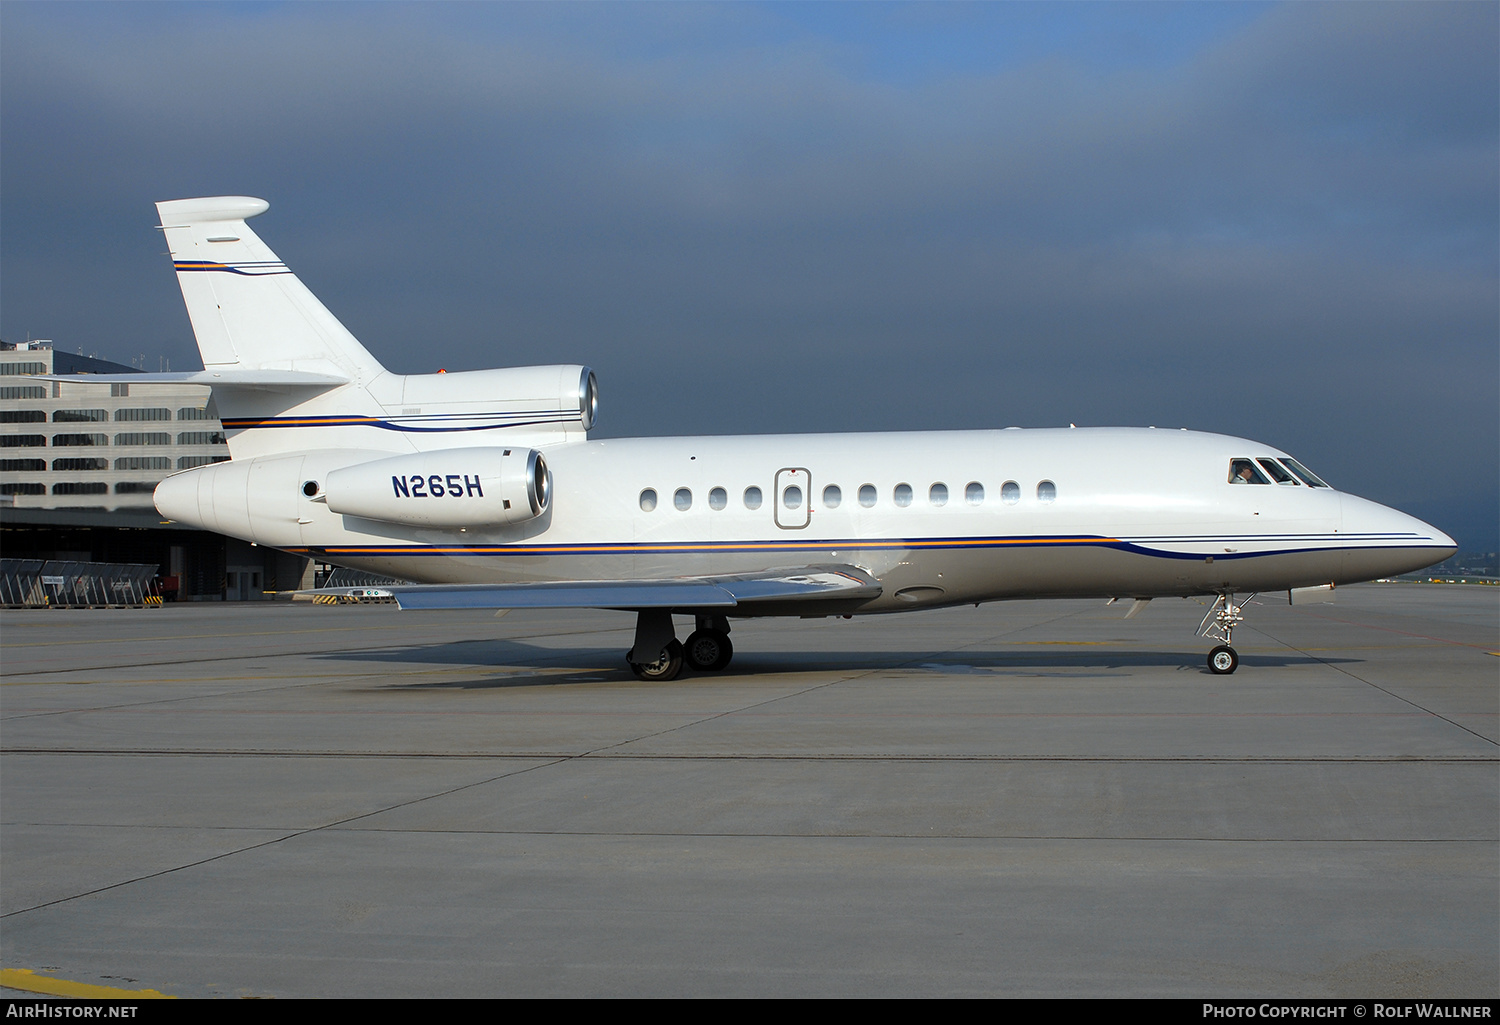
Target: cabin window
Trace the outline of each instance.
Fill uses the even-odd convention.
[[[841,488],[835,485],[830,485],[824,488],[823,495],[823,503],[827,509],[837,509],[841,503]]]
[[[1270,475],[1277,484],[1297,486],[1297,481],[1289,472],[1273,459],[1267,458],[1259,458],[1258,462]]]
[[[1291,457],[1283,457],[1282,462],[1307,485],[1313,487],[1332,487]]]
[[[946,505],[948,498],[948,489],[945,483],[937,482],[932,484],[929,490],[929,503],[937,508]]]
[[[1052,503],[1056,498],[1056,487],[1054,483],[1049,480],[1043,480],[1037,484],[1036,493],[1038,500],[1044,503]]]
[[[749,510],[758,510],[762,504],[762,492],[760,488],[756,486],[750,486],[745,489],[743,499],[745,507]]]
[[[970,505],[977,506],[982,504],[984,500],[985,494],[984,488],[982,484],[978,482],[969,482],[965,489],[965,501]]]
[[[1004,504],[1010,505],[1014,505],[1018,503],[1020,496],[1020,488],[1016,481],[1007,481],[1002,485],[1001,494],[1001,499]]]
[[[783,504],[786,509],[793,510],[800,508],[803,498],[802,491],[799,485],[790,485],[783,490]]]
[[[686,488],[679,488],[674,493],[674,507],[680,511],[686,511],[690,509],[692,505],[692,494],[690,489]]]
[[[727,493],[725,489],[721,487],[714,487],[709,494],[709,502],[710,508],[717,511],[726,508],[727,504]]]
[[[864,484],[859,488],[858,495],[858,500],[860,505],[865,508],[871,508],[875,506],[877,499],[877,490],[875,486],[871,484]]]
[[[1247,458],[1231,459],[1228,480],[1230,484],[1247,484],[1268,485],[1270,482],[1265,476],[1255,465],[1253,461]]]
[[[657,506],[658,496],[654,489],[648,488],[640,492],[639,501],[640,509],[645,512],[653,512]]]

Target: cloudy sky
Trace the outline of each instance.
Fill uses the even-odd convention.
[[[200,364],[150,204],[159,199],[246,193],[272,203],[253,227],[380,359],[402,373],[553,362],[588,363],[601,377],[601,436],[1116,424],[1182,426],[1249,436],[1287,449],[1339,486],[1424,516],[1472,548],[1495,548],[1500,513],[1500,5],[1493,3],[1111,4],[60,4],[8,1],[0,6],[0,337],[52,337],[62,349],[183,370]]]

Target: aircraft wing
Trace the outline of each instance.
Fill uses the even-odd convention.
[[[393,597],[403,609],[565,608],[645,609],[650,608],[730,608],[759,602],[838,598],[847,599],[875,598],[882,592],[879,583],[858,568],[843,566],[815,566],[753,574],[706,578],[483,584],[396,585],[376,587],[325,588],[311,593],[366,598]]]

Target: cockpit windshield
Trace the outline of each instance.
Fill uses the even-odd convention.
[[[1227,482],[1234,484],[1270,485],[1274,480],[1276,484],[1295,487],[1299,482],[1313,488],[1330,488],[1328,484],[1313,474],[1297,461],[1289,457],[1258,457],[1254,459],[1246,457],[1231,459]]]
[[[1297,461],[1290,457],[1283,457],[1282,462],[1299,478],[1310,487],[1316,487],[1331,488],[1331,486],[1318,477]]]
[[[1284,468],[1275,459],[1263,457],[1257,460],[1262,467],[1267,471],[1277,484],[1296,486],[1298,481]]]
[[[1247,458],[1236,458],[1231,461],[1228,478],[1229,483],[1236,484],[1253,484],[1266,485],[1270,482],[1252,460]]]

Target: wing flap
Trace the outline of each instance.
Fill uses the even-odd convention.
[[[403,609],[560,608],[644,609],[649,608],[728,608],[765,601],[791,601],[827,598],[855,599],[877,597],[882,591],[877,581],[854,567],[804,567],[795,569],[715,578],[478,584],[394,585],[378,587],[326,588],[302,594],[321,594],[363,598],[392,596]]]

